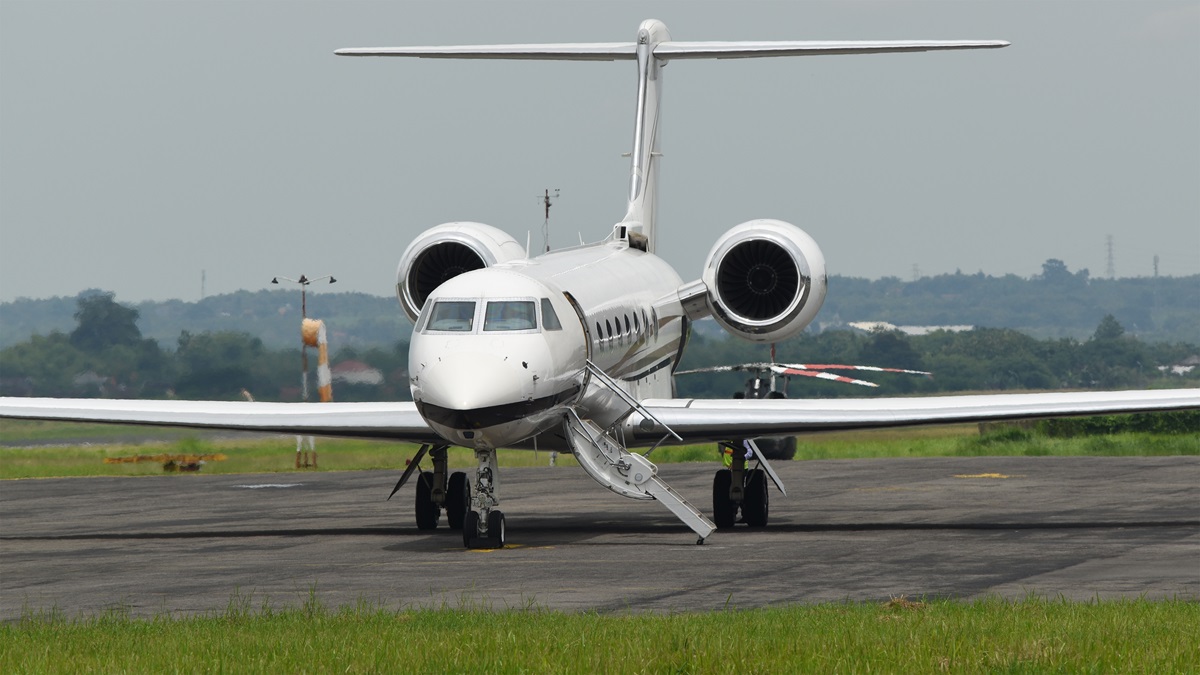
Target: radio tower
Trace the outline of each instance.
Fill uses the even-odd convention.
[[[1106,274],[1109,279],[1115,279],[1114,248],[1113,237],[1111,234],[1107,236],[1107,263]]]

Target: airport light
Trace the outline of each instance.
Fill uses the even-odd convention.
[[[313,279],[309,279],[303,274],[297,279],[293,279],[283,276],[275,276],[271,281],[272,284],[279,284],[281,280],[293,283],[300,284],[302,291],[302,319],[307,318],[306,313],[306,287],[313,283],[327,279],[329,284],[336,283],[337,280],[331,275],[327,275]]]

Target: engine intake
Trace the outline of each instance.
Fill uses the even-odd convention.
[[[407,316],[415,322],[425,302],[433,290],[449,279],[466,272],[525,257],[524,248],[508,234],[497,228],[485,224],[472,222],[456,222],[442,224],[426,230],[409,245],[402,256],[397,269],[397,297]]]
[[[707,289],[707,305],[715,320],[728,331],[746,339],[759,342],[776,342],[795,335],[813,320],[825,297],[826,277],[824,257],[815,241],[800,228],[782,221],[764,219],[743,223],[729,230],[715,244],[706,261],[703,280]]]

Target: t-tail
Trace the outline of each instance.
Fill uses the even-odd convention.
[[[627,210],[621,222],[628,231],[645,235],[649,252],[655,250],[655,222],[658,162],[661,156],[658,141],[659,114],[662,84],[662,69],[670,60],[710,58],[751,58],[777,56],[832,55],[998,48],[1008,46],[1009,42],[998,40],[972,41],[775,41],[681,42],[672,40],[665,23],[649,18],[639,25],[636,42],[478,45],[341,49],[335,53],[345,56],[386,56],[432,58],[539,60],[635,60],[638,68],[637,101],[634,129]]]

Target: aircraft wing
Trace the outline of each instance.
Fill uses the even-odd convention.
[[[388,439],[418,443],[443,441],[423,420],[412,402],[374,403],[294,403],[36,398],[0,397],[0,417],[32,419],[134,424],[362,438]]]
[[[627,429],[637,442],[655,442],[667,434],[664,424],[681,437],[683,442],[717,441],[775,435],[792,435],[805,432],[1038,418],[1178,410],[1200,409],[1200,389],[1031,393],[897,398],[797,399],[647,399],[641,403],[655,420],[635,412],[630,416]]]

